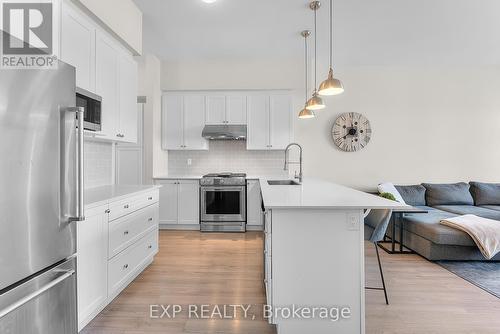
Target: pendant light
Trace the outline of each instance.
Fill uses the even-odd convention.
[[[317,88],[317,11],[321,5],[320,1],[313,1],[310,3],[310,7],[314,12],[314,35],[315,39],[314,46],[315,51],[314,54],[315,59],[314,68],[314,89],[313,96],[307,101],[306,108],[309,110],[320,110],[325,108],[325,104],[323,102],[322,98],[318,95]]]
[[[340,94],[344,92],[344,88],[340,80],[334,78],[333,69],[333,0],[330,0],[330,62],[329,71],[327,79],[320,84],[319,89],[319,94],[323,96],[329,96],[336,95]]]
[[[305,30],[301,32],[302,37],[304,37],[305,55],[305,105],[303,109],[299,112],[299,119],[307,119],[314,118],[315,116],[314,112],[311,110],[307,110],[308,84],[308,50],[307,39],[310,35],[312,31],[306,30]]]

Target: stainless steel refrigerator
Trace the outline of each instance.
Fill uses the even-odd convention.
[[[58,69],[28,70],[0,70],[0,333],[24,334],[39,333],[77,333],[76,286],[76,222],[83,219],[83,125],[82,109],[75,108],[75,68],[61,62]]]

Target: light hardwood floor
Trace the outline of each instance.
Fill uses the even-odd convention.
[[[82,332],[86,334],[103,333],[210,333],[227,334],[250,333],[260,334],[275,333],[274,326],[269,326],[259,313],[256,320],[243,319],[240,315],[237,320],[213,320],[191,319],[184,312],[175,318],[153,319],[149,318],[151,304],[178,304],[182,305],[197,304],[248,304],[261,305],[265,303],[262,264],[262,235],[256,231],[243,234],[204,234],[196,232],[160,231],[160,251],[153,264],[149,267],[96,318]],[[468,334],[500,334],[500,300],[436,265],[416,255],[389,255],[382,251],[381,255],[385,271],[391,305],[386,307],[382,291],[366,291],[366,334],[435,334]],[[366,243],[366,266],[367,282],[368,286],[378,286],[380,282],[373,244]],[[260,310],[260,306],[252,306],[253,311]]]

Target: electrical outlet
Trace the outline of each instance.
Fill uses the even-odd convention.
[[[352,231],[359,231],[360,227],[359,219],[359,215],[353,214],[348,214],[347,217],[347,230]]]
[[[188,159],[187,160],[187,165],[190,166],[192,165],[192,159],[190,158]]]

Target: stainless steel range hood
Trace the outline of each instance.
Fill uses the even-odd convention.
[[[202,132],[202,137],[206,139],[213,140],[246,140],[247,134],[247,125],[206,125]]]

